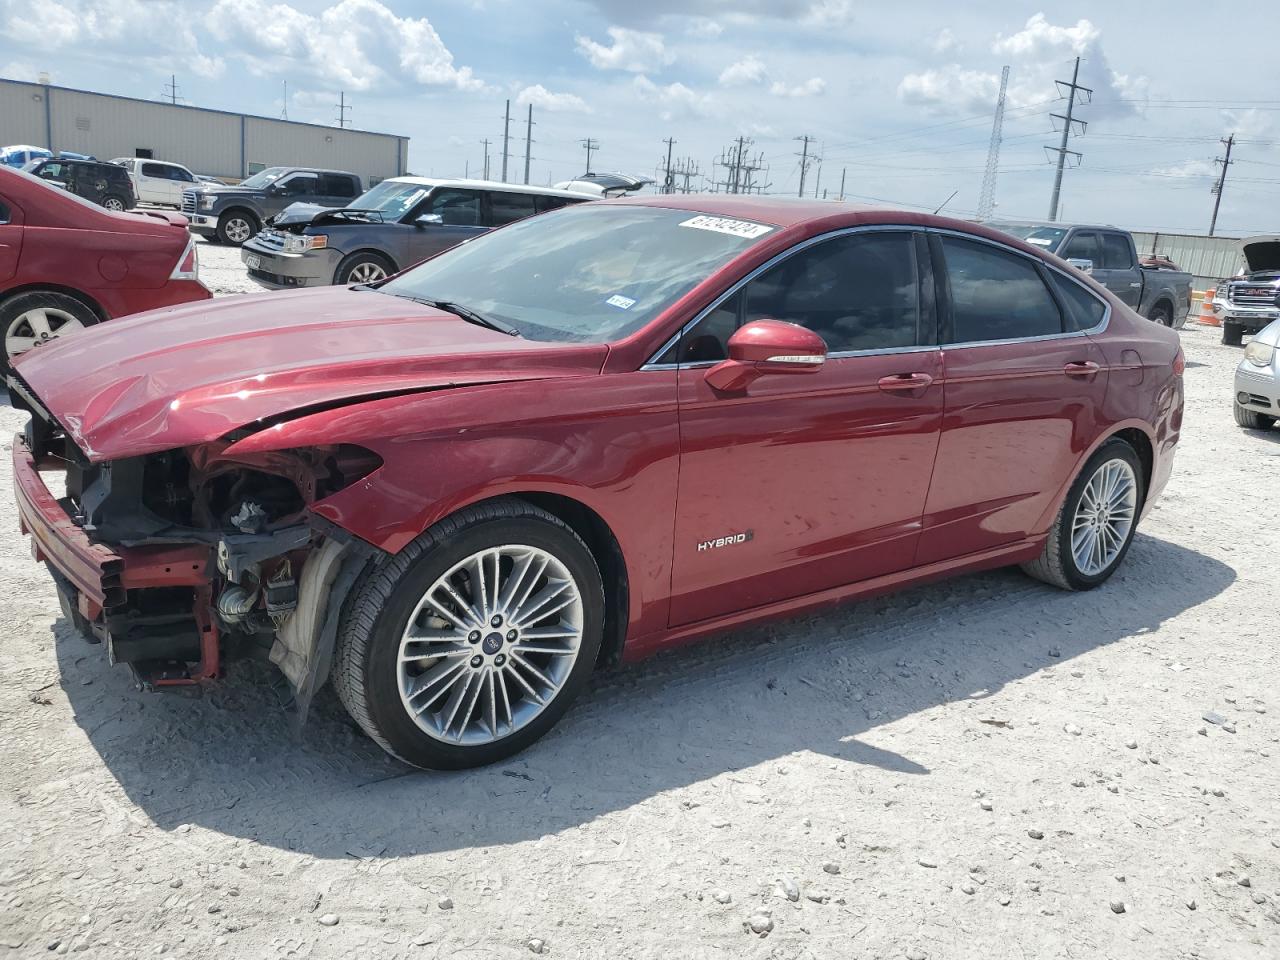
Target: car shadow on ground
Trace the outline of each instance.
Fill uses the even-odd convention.
[[[486,769],[452,773],[425,773],[406,769],[357,732],[330,691],[321,695],[300,738],[276,701],[267,667],[237,667],[226,682],[201,699],[134,693],[127,669],[107,667],[101,648],[87,645],[60,620],[55,626],[61,680],[80,726],[129,799],[164,830],[186,823],[319,857],[394,856],[534,840],[723,774],[811,750],[839,763],[876,766],[911,778],[931,773],[922,763],[868,743],[881,725],[948,702],[987,696],[1014,681],[1102,646],[1130,640],[1224,591],[1236,573],[1222,562],[1154,537],[1138,535],[1122,572],[1093,594],[1070,594],[1044,586],[1011,569],[969,576],[785,622],[743,630],[603,676],[549,736],[519,757]]]

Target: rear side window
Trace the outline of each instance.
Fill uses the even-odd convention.
[[[1081,232],[1073,235],[1058,254],[1064,259],[1088,259],[1100,267],[1100,256],[1097,241],[1097,235],[1092,232]]]
[[[533,195],[502,191],[490,191],[491,226],[498,227],[531,216],[537,212]]]
[[[156,163],[143,163],[141,166],[141,174],[144,176],[164,179],[168,179],[169,175],[169,168],[164,165]]]
[[[296,175],[279,182],[284,195],[290,196],[318,195],[318,178],[314,175]]]
[[[1051,281],[1055,287],[1065,310],[1065,328],[1070,331],[1090,330],[1102,321],[1106,308],[1102,301],[1079,284],[1050,270]]]
[[[560,208],[572,202],[568,198],[552,196],[534,195],[536,212],[541,213]]]
[[[950,286],[952,310],[952,342],[959,343],[1020,339],[1061,333],[1064,327],[1061,315],[1033,260],[989,245],[945,236],[941,240]]]
[[[0,200],[0,224],[9,224],[11,220],[11,214],[9,206],[2,200]]]
[[[357,193],[355,185],[350,177],[329,174],[321,176],[320,193],[327,196],[344,197],[355,197]]]
[[[1114,233],[1104,233],[1100,235],[1102,256],[1101,267],[1105,269],[1131,269],[1133,265],[1132,251],[1127,238],[1120,234]]]
[[[424,212],[440,216],[442,225],[473,226],[481,226],[480,195],[472,190],[452,189],[440,189],[433,193]]]

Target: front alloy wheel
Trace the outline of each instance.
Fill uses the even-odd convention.
[[[344,705],[364,731],[389,752],[408,763],[429,769],[456,769],[492,763],[524,749],[548,731],[584,687],[595,664],[603,633],[604,592],[599,570],[590,551],[575,531],[554,515],[516,498],[502,498],[466,509],[438,523],[367,575],[343,616],[334,656],[333,683]]]

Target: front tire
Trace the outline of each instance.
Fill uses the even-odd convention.
[[[1145,494],[1145,482],[1141,463],[1134,449],[1125,440],[1114,438],[1104,443],[1088,460],[1069,490],[1041,554],[1035,561],[1023,565],[1024,571],[1033,577],[1065,590],[1080,591],[1097,587],[1111,576],[1123,560],[1131,544]]]
[[[1225,345],[1238,346],[1242,345],[1243,333],[1243,327],[1239,324],[1224,322],[1222,329],[1222,338],[1221,342]]]
[[[588,548],[572,529],[556,517],[519,499],[504,498],[466,509],[435,525],[367,577],[344,613],[335,651],[333,681],[341,702],[363,730],[383,748],[406,763],[426,769],[462,769],[496,762],[523,750],[550,730],[589,681],[603,634],[604,592],[599,570]]]
[[[340,285],[375,283],[386,278],[396,271],[388,259],[374,252],[359,252],[346,257],[339,265],[335,273],[335,284]]]
[[[0,372],[7,372],[11,367],[12,360],[29,350],[37,348],[53,340],[79,331],[98,322],[98,318],[92,309],[80,300],[63,293],[39,291],[31,291],[11,297],[0,304],[0,333],[3,337],[3,352],[0,356]]]
[[[217,227],[217,237],[220,242],[229,245],[238,247],[253,237],[260,229],[257,219],[251,214],[241,210],[233,210],[222,215],[219,219]]]
[[[1234,414],[1235,422],[1240,426],[1247,429],[1264,430],[1269,429],[1277,422],[1275,417],[1265,415],[1249,409],[1235,401],[1234,406]]]

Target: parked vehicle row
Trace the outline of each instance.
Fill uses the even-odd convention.
[[[110,211],[121,212],[136,206],[136,198],[131,180],[127,171],[114,163],[90,160],[69,159],[60,157],[32,161],[24,169],[30,174]]]
[[[1192,278],[1191,274],[1171,269],[1171,262],[1148,267],[1139,259],[1131,232],[1109,226],[1075,225],[1047,222],[990,223],[995,228],[1055,254],[1093,276],[1128,306],[1149,319],[1165,326],[1179,328],[1183,326],[1190,311]]]
[[[27,173],[0,166],[0,333],[3,337],[0,373],[6,372],[16,357],[62,336],[128,314],[210,298],[210,292],[198,281],[195,245],[181,216],[159,211],[113,212]]]
[[[579,192],[479,181],[402,177],[385,180],[344,207],[334,209],[306,203],[294,203],[242,246],[242,259],[252,280],[270,289],[373,282],[492,229],[532,215],[593,199]]]
[[[239,246],[254,236],[266,221],[294,203],[306,203],[328,208],[345,206],[363,192],[361,178],[349,172],[323,169],[279,166],[265,169],[234,186],[204,183],[183,190],[181,210],[188,218],[191,231],[214,241]]]
[[[549,731],[598,667],[643,656],[708,633],[951,574],[1013,564],[1065,590],[1092,589],[1114,573],[1169,476],[1182,421],[1184,363],[1176,332],[1143,319],[1107,287],[1038,248],[979,225],[918,213],[738,196],[656,196],[571,204],[488,232],[384,281],[232,298],[130,317],[19,357],[9,381],[17,403],[33,415],[12,450],[21,522],[53,575],[67,618],[152,689],[211,682],[237,657],[267,654],[290,681],[300,713],[329,679],[355,722],[390,753],[417,766],[452,769],[497,761]],[[56,500],[36,465],[65,472],[66,499]]]
[[[127,170],[132,182],[136,198],[140,202],[177,208],[181,207],[183,191],[201,182],[199,178],[183,165],[171,162],[134,158],[117,158],[111,161]]]

